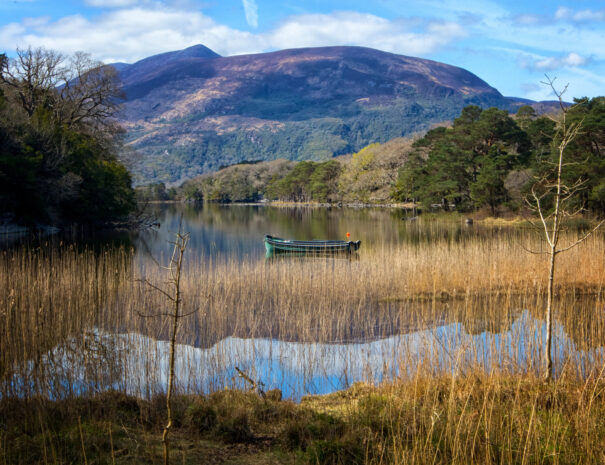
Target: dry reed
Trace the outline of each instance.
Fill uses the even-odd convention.
[[[229,336],[309,342],[340,343],[377,339],[454,322],[460,323],[469,334],[506,331],[524,309],[540,321],[545,287],[545,257],[525,252],[519,242],[537,249],[541,244],[515,234],[458,242],[446,240],[426,245],[365,248],[359,260],[259,261],[238,261],[233,257],[213,262],[203,257],[189,257],[183,280],[183,314],[192,314],[185,320],[179,342],[207,348]],[[161,315],[166,312],[164,300],[136,280],[142,277],[161,284],[162,273],[154,263],[134,260],[134,251],[117,248],[99,253],[65,246],[3,251],[0,255],[0,369],[3,397],[12,393],[66,396],[81,388],[65,363],[65,350],[86,354],[84,372],[94,380],[92,389],[117,383],[108,367],[119,367],[121,354],[102,344],[101,334],[136,333],[167,341],[169,324]],[[557,319],[578,349],[587,350],[602,346],[604,340],[603,289],[605,281],[605,242],[600,234],[561,258],[558,269],[558,302]],[[527,342],[527,359],[535,358],[538,342]],[[113,374],[124,376],[117,368]]]
[[[527,253],[522,246],[539,250],[540,242],[513,229],[511,233],[463,241],[445,239],[428,244],[364,247],[358,260],[325,259],[260,261],[188,256],[182,283],[184,319],[178,342],[214,350],[206,369],[211,375],[233,362],[216,343],[230,337],[321,343],[345,350],[345,343],[386,339],[392,336],[409,334],[398,353],[384,354],[383,368],[367,363],[366,379],[382,379],[378,372],[398,377],[398,381],[370,393],[344,415],[356,425],[375,417],[362,434],[368,452],[363,461],[375,463],[573,463],[574,457],[561,449],[572,446],[581,462],[599,462],[595,433],[602,428],[594,414],[603,408],[605,243],[601,233],[559,258],[556,317],[560,330],[556,344],[569,346],[558,356],[558,382],[546,387],[536,379],[542,348],[541,322],[545,289],[545,256]],[[161,283],[163,274],[153,262],[140,259],[132,250],[119,248],[99,252],[66,245],[59,247],[19,248],[0,252],[0,398],[70,398],[111,389],[133,392],[127,381],[139,378],[139,395],[150,396],[157,392],[149,386],[162,385],[161,354],[154,345],[119,345],[115,335],[142,335],[168,341],[169,328],[164,299],[144,287],[138,277]],[[177,373],[183,390],[209,390],[195,383],[199,361],[181,345],[182,370]],[[305,353],[297,353],[301,373],[315,374]],[[350,379],[352,364],[343,363],[341,377]],[[321,346],[314,346],[316,362],[322,358]],[[229,379],[215,380],[214,388],[222,387]],[[236,355],[256,357],[254,343],[249,353]],[[334,360],[324,360],[326,370]],[[134,357],[141,365],[127,362]]]

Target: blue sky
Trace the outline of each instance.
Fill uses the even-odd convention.
[[[17,47],[42,46],[69,54],[78,51],[84,51],[105,62],[133,62],[144,57],[201,43],[222,55],[233,55],[309,46],[344,45],[360,45],[400,54],[427,58],[466,68],[506,95],[539,100],[553,98],[548,89],[540,83],[546,73],[560,85],[570,84],[565,98],[605,95],[605,0],[415,0],[283,0],[0,0],[0,50],[12,55]]]

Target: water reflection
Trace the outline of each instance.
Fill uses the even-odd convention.
[[[149,214],[158,219],[160,227],[140,232],[116,231],[98,232],[75,228],[55,234],[26,235],[16,236],[0,235],[0,249],[21,246],[33,247],[46,246],[53,247],[61,243],[101,251],[116,246],[133,247],[141,257],[160,259],[170,256],[172,240],[181,223],[184,231],[190,233],[189,251],[194,255],[216,259],[235,258],[240,260],[246,258],[261,259],[264,255],[263,238],[265,234],[301,240],[326,239],[361,240],[365,251],[400,243],[421,244],[440,242],[459,242],[479,237],[487,239],[503,234],[518,235],[523,234],[519,229],[486,227],[479,225],[469,227],[461,222],[409,221],[410,213],[406,209],[390,208],[314,207],[303,206],[231,205],[154,204],[149,206]],[[345,237],[347,232],[351,234],[350,238]]]
[[[541,293],[530,284],[521,286],[520,293],[491,282],[482,290],[462,281],[458,289],[431,287],[408,293],[406,277],[424,272],[428,283],[439,282],[433,273],[437,259],[454,254],[439,271],[448,275],[452,267],[478,263],[480,273],[489,272],[494,244],[514,251],[511,241],[527,231],[404,220],[402,211],[393,209],[330,209],[294,207],[169,205],[157,208],[160,230],[119,236],[86,243],[74,239],[73,245],[51,254],[28,254],[3,254],[7,284],[19,268],[23,279],[12,280],[21,301],[19,311],[7,312],[15,326],[3,325],[9,363],[1,365],[3,395],[41,394],[55,397],[114,388],[145,396],[164,391],[168,352],[169,325],[163,318],[144,318],[140,315],[165,315],[166,300],[148,291],[137,279],[145,276],[162,286],[166,278],[151,258],[166,263],[178,224],[191,234],[182,306],[190,313],[179,330],[177,375],[182,392],[205,392],[241,383],[233,370],[237,366],[270,389],[278,386],[288,398],[333,391],[359,380],[375,381],[409,374],[420,367],[430,372],[461,371],[474,367],[525,372],[537,370],[542,357],[544,336]],[[556,370],[567,363],[581,375],[603,360],[602,285],[559,296],[557,320],[566,325],[555,327]],[[295,239],[345,238],[347,232],[364,243],[355,261],[308,257],[266,263],[263,236],[268,233]],[[455,245],[469,240],[478,254],[468,258]],[[414,254],[428,251],[428,260],[413,262]],[[41,274],[34,275],[31,264],[40,258]],[[400,260],[392,262],[387,258],[396,251]],[[12,293],[4,299],[11,304]],[[603,256],[598,247],[594,256]]]
[[[488,239],[500,234],[519,235],[524,232],[519,229],[476,226],[469,227],[461,222],[428,222],[407,220],[409,214],[405,209],[389,208],[373,208],[331,207],[325,208],[298,206],[235,205],[219,205],[215,204],[197,205],[168,204],[151,206],[152,212],[161,224],[159,230],[143,232],[133,241],[138,250],[156,256],[167,256],[171,250],[170,243],[182,220],[183,230],[191,234],[189,249],[197,256],[220,258],[229,257],[261,259],[264,255],[263,236],[267,234],[279,237],[302,240],[322,239],[361,240],[365,251],[401,243],[422,244],[438,242],[458,242],[478,237]]]
[[[538,373],[545,332],[544,321],[534,319],[528,311],[523,311],[507,330],[497,333],[485,331],[470,335],[460,323],[443,324],[432,328],[365,342],[347,343],[286,342],[277,340],[228,337],[206,349],[177,344],[176,378],[178,391],[182,393],[201,393],[229,387],[248,388],[235,372],[236,365],[255,380],[261,381],[266,389],[280,388],[286,397],[297,400],[306,394],[322,394],[345,388],[358,381],[376,382],[401,376],[411,376],[419,369],[427,369],[433,373],[462,373],[470,369],[501,370],[513,373]],[[113,388],[136,395],[148,397],[165,391],[168,371],[169,344],[136,333],[112,334],[97,333],[87,335],[85,339],[55,348],[44,357],[43,364],[49,368],[44,389],[52,398]],[[566,365],[574,367],[578,375],[583,376],[605,359],[605,348],[601,347],[586,351],[578,349],[559,324],[554,326],[554,361],[556,375]],[[35,386],[26,377],[13,380],[13,389],[23,395]]]

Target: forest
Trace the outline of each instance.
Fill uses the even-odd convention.
[[[175,193],[183,199],[228,202],[257,201],[261,199],[300,202],[338,203],[377,203],[410,202],[425,206],[465,212],[486,208],[493,216],[502,211],[517,211],[523,208],[530,187],[546,177],[554,167],[560,136],[555,115],[538,115],[531,106],[521,106],[515,115],[496,108],[483,109],[472,105],[464,108],[461,114],[451,125],[435,127],[415,140],[398,138],[383,144],[372,144],[354,154],[319,162],[307,161],[295,162],[281,161],[232,166],[185,182]],[[605,159],[603,152],[605,141],[605,97],[577,99],[565,108],[567,124],[580,126],[578,134],[565,149],[566,162],[563,181],[566,186],[581,182],[576,200],[577,206],[598,214],[605,213]]]
[[[556,114],[539,114],[530,106],[521,106],[514,115],[496,108],[483,109],[473,105],[467,106],[452,123],[444,123],[415,138],[396,138],[384,143],[372,143],[356,153],[315,161],[290,161],[280,159],[268,162],[251,161],[234,165],[192,179],[177,187],[156,183],[133,189],[131,175],[126,166],[125,132],[117,123],[116,116],[123,101],[117,71],[81,53],[68,57],[53,51],[27,48],[12,59],[0,54],[0,211],[27,225],[46,224],[61,226],[72,224],[108,225],[123,222],[135,208],[137,201],[172,200],[224,202],[255,202],[263,200],[294,202],[375,204],[400,203],[465,212],[484,210],[495,216],[503,212],[523,209],[530,189],[546,179],[552,170],[561,136]],[[569,125],[578,125],[579,132],[565,149],[564,185],[574,186],[576,208],[600,215],[605,213],[605,97],[575,99],[562,107]]]

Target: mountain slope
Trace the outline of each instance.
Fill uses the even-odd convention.
[[[437,62],[398,55],[361,47],[330,47],[287,50],[261,54],[221,57],[202,45],[180,51],[150,57],[120,70],[127,99],[121,120],[128,129],[128,142],[143,155],[134,172],[139,182],[159,181],[176,182],[243,160],[267,160],[279,158],[318,160],[357,150],[371,142],[380,142],[424,130],[434,123],[455,118],[466,104],[512,109],[516,104],[473,74],[463,69]]]

